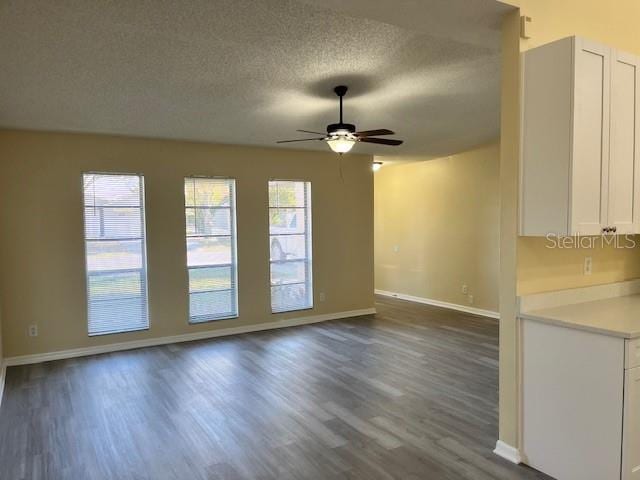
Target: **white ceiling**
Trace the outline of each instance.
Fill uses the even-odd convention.
[[[494,0],[205,0],[157,1],[125,0],[114,2],[95,0],[7,0],[0,2],[0,127],[78,131],[274,146],[276,140],[297,138],[296,128],[323,131],[327,123],[337,122],[337,100],[331,90],[334,85],[345,83],[351,88],[345,103],[345,121],[356,123],[359,129],[391,128],[406,144],[398,148],[359,144],[356,151],[372,153],[441,155],[459,151],[498,136],[499,121],[500,19],[508,7]],[[319,142],[290,144],[290,148],[328,148]]]

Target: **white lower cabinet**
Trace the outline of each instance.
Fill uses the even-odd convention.
[[[624,410],[622,463],[622,480],[640,480],[640,366],[625,370]]]
[[[522,362],[522,414],[521,453],[525,463],[559,480],[640,480],[640,339],[630,340],[619,337],[522,318],[521,328]]]

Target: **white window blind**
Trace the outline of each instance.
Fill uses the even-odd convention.
[[[311,186],[310,182],[294,181],[269,181],[270,256],[271,302],[273,313],[307,309],[313,307],[312,276],[311,225]]]
[[[190,177],[185,179],[185,199],[187,262],[189,281],[189,323],[197,323],[220,319],[238,317],[235,193],[235,179]]]
[[[89,173],[83,175],[84,189],[84,210],[88,311],[88,335],[97,335],[147,329],[149,325],[147,300],[146,251],[144,209],[144,182],[142,176],[129,174],[107,174]]]

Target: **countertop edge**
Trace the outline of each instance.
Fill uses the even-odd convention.
[[[537,314],[534,312],[524,312],[517,315],[522,319],[536,321],[544,323],[593,333],[610,336],[623,339],[632,339],[640,337],[640,331],[623,331],[604,328],[567,321]]]

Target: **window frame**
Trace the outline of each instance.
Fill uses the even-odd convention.
[[[313,273],[313,233],[312,223],[313,219],[312,204],[312,183],[310,180],[302,179],[269,178],[267,184],[267,198],[269,249],[268,248],[269,271],[269,287],[271,314],[278,314],[301,311],[312,310],[314,306]],[[272,207],[269,191],[269,187],[272,182],[304,183],[305,206],[301,207]],[[291,234],[271,234],[271,217],[270,213],[272,209],[302,209],[304,212],[304,220],[305,228],[303,233]],[[271,260],[271,237],[284,236],[289,235],[304,235],[305,239],[305,259],[282,260],[274,261]],[[273,287],[288,285],[300,285],[303,284],[307,286],[307,305],[301,308],[297,308],[282,310],[274,310],[273,303]],[[286,284],[273,284],[271,280],[272,264],[300,263],[304,262],[306,266],[304,282],[294,282]]]
[[[196,325],[225,320],[235,319],[239,317],[239,296],[238,271],[237,226],[237,179],[233,177],[194,174],[183,177],[184,228],[185,262],[187,283],[188,305],[187,321],[189,325]],[[232,296],[232,303],[236,310],[228,315],[215,316],[207,315],[191,316],[191,302],[190,269],[202,269],[213,267],[228,267],[231,271],[231,281],[234,288],[223,290],[210,290],[196,293],[205,293],[213,291],[229,291],[236,294]],[[186,181],[191,179],[196,180],[200,179],[207,180],[223,180],[231,182],[231,197],[228,207],[216,206],[196,206],[194,194],[194,205],[187,205],[187,199],[184,189]],[[188,266],[188,239],[193,238],[219,238],[228,237],[230,241],[231,255],[231,263],[227,264]],[[230,235],[189,235],[187,231],[187,217],[186,213],[188,208],[195,209],[199,208],[210,209],[229,209],[230,219]],[[193,321],[194,317],[200,320]]]
[[[87,336],[92,337],[120,334],[150,330],[151,322],[149,311],[149,296],[147,250],[146,215],[146,197],[145,178],[143,173],[128,172],[85,171],[80,174],[82,198],[83,234],[86,313]],[[138,272],[141,280],[141,298],[144,298],[144,309],[143,313],[146,326],[126,329],[91,333],[90,327],[90,281],[91,277],[89,269],[88,254],[88,243],[104,241],[137,241],[141,241],[141,269],[126,269],[110,270],[109,273],[117,273]],[[92,207],[85,204],[85,179],[87,175],[104,176],[120,176],[137,177],[139,181],[139,190],[140,206],[116,206],[107,208],[140,208],[140,238],[106,239],[87,239],[87,224],[86,209]],[[94,206],[94,208],[105,208]]]

